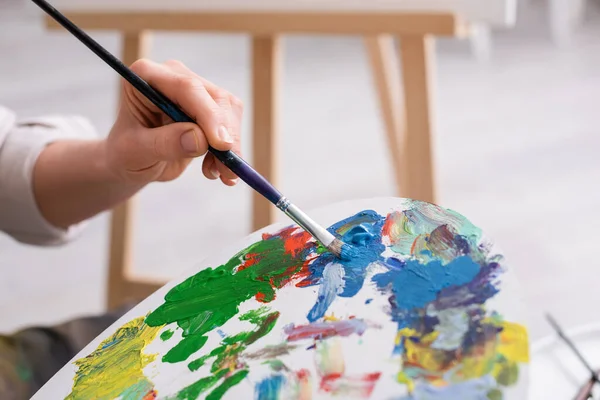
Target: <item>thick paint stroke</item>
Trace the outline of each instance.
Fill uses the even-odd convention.
[[[445,266],[439,261],[432,261],[426,264],[421,264],[418,260],[410,259],[403,262],[398,266],[386,272],[375,275],[372,280],[383,293],[393,293],[393,299],[391,300],[393,320],[400,323],[400,328],[404,327],[404,318],[407,313],[418,308],[424,308],[427,304],[436,300],[439,294],[443,289],[455,286],[459,286],[469,283],[479,272],[480,266],[467,257],[463,256],[454,260]]]
[[[375,261],[383,261],[381,254],[386,248],[381,242],[381,231],[386,219],[373,211],[367,210],[359,213],[354,216],[341,221],[330,228],[331,231],[342,235],[341,240],[355,247],[356,251],[355,257],[349,260],[339,259],[330,254],[323,254],[309,265],[310,276],[305,280],[304,286],[320,285],[319,295],[316,303],[309,312],[307,319],[313,322],[324,316],[328,308],[337,296],[349,298],[355,296],[363,286],[367,271],[367,267]],[[342,267],[343,273],[329,271],[331,263]],[[339,278],[343,279],[343,287],[339,281]],[[329,274],[324,276],[326,269]],[[361,225],[356,225],[359,221]]]
[[[151,327],[144,323],[144,318],[140,317],[125,324],[112,335],[101,343],[96,350],[86,357],[75,362],[78,367],[74,380],[74,384],[71,392],[65,400],[91,399],[96,398],[116,398],[122,395],[124,399],[142,399],[153,390],[153,385],[143,373],[144,367],[154,360],[156,355],[144,355],[144,349],[157,335],[160,329],[159,327]]]

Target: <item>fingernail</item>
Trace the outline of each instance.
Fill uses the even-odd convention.
[[[212,175],[214,179],[216,179],[220,177],[220,173],[215,165],[213,165],[209,170],[210,174]]]
[[[186,132],[182,135],[180,139],[183,150],[189,153],[190,153],[194,154],[198,152],[198,141],[194,130],[191,130]]]
[[[227,143],[233,143],[233,139],[225,126],[221,126],[218,131],[218,135],[220,138],[222,140]]]

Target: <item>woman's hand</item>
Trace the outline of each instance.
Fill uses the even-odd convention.
[[[123,86],[118,117],[107,138],[100,140],[58,140],[45,147],[36,161],[33,173],[33,189],[36,202],[45,219],[56,227],[66,228],[112,208],[135,194],[148,183],[156,181],[170,181],[180,176],[192,160],[207,153],[208,145],[220,150],[231,150],[240,154],[240,129],[243,107],[240,100],[219,87],[195,74],[177,60],[159,64],[146,60],[141,60],[134,63],[131,67],[139,76],[182,108],[181,109],[198,123],[174,123],[126,81]],[[236,185],[237,177],[210,153],[204,157],[202,170],[208,179],[220,179],[225,185]]]
[[[131,69],[154,88],[170,99],[198,123],[175,123],[127,82],[123,84],[120,107],[117,119],[106,141],[107,166],[117,176],[127,182],[141,184],[156,181],[170,181],[180,176],[192,160],[207,153],[209,143],[214,148],[220,150],[232,150],[240,155],[240,128],[243,111],[243,106],[240,100],[223,89],[197,75],[180,62],[171,61],[161,64],[146,60],[139,60],[132,65]],[[205,176],[210,179],[220,179],[225,184],[231,186],[236,184],[238,178],[210,153],[205,156],[202,169]]]

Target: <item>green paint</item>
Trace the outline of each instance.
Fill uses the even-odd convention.
[[[511,386],[517,383],[519,372],[519,368],[517,363],[508,361],[502,362],[499,373],[497,374],[496,379],[499,384],[503,386]]]
[[[262,307],[257,310],[250,311],[239,318],[242,321],[248,321],[259,326],[258,330],[250,332],[243,332],[235,336],[225,338],[222,343],[231,344],[242,342],[247,345],[254,343],[255,341],[269,333],[275,325],[279,315],[278,311],[267,315],[269,309],[266,307]]]
[[[149,315],[144,322],[150,326],[161,326],[175,322],[183,331],[184,342],[187,338],[196,337],[184,345],[178,345],[165,356],[170,362],[185,360],[200,348],[201,337],[212,330],[223,325],[238,313],[240,304],[258,295],[263,302],[271,302],[275,297],[275,290],[283,286],[293,274],[301,270],[305,257],[304,251],[295,256],[285,252],[284,240],[279,237],[273,237],[252,245],[235,256],[226,263],[214,269],[208,268],[191,277],[172,289],[165,297],[165,302]],[[247,254],[258,254],[259,262],[245,269],[238,270],[245,260]],[[266,334],[273,326],[265,328],[266,332],[256,334]],[[250,340],[255,341],[257,337]]]
[[[200,394],[209,389],[217,383],[222,377],[226,375],[227,371],[223,371],[218,374],[204,378],[199,380],[193,384],[183,389],[177,393],[176,397],[170,400],[196,400],[200,395]]]
[[[267,360],[262,363],[262,364],[266,365],[270,365],[268,366],[275,371],[279,371],[287,369],[286,368],[285,364],[281,361],[276,359],[274,360]]]
[[[195,334],[184,338],[181,341],[165,354],[162,358],[163,362],[171,363],[175,363],[179,362],[184,361],[188,358],[194,353],[201,349],[204,345],[208,338],[205,336]]]
[[[188,367],[191,371],[195,371],[199,369],[211,359],[214,359],[210,369],[211,376],[203,378],[188,387],[181,392],[178,398],[187,399],[194,394],[199,395],[217,383],[224,376],[237,368],[247,368],[241,359],[240,361],[239,355],[246,349],[248,345],[268,334],[276,323],[279,313],[270,311],[267,307],[262,307],[258,309],[250,311],[239,317],[240,320],[247,321],[256,326],[255,330],[240,333],[223,339],[222,344],[214,349],[208,354],[201,357],[189,363]],[[208,399],[212,396],[220,396],[232,386],[238,383],[243,379],[243,375],[239,380],[233,379],[238,373],[230,377],[225,379],[220,386],[213,391],[207,398]],[[247,371],[242,369],[237,372],[239,373]],[[213,397],[211,398],[217,399],[221,397]]]
[[[503,400],[503,393],[498,389],[491,389],[487,394],[487,398],[490,400]]]
[[[236,385],[240,382],[248,375],[249,371],[247,370],[241,370],[224,380],[222,384],[213,390],[206,398],[206,400],[219,400],[223,397],[227,390]]]
[[[209,355],[205,355],[207,356],[200,357],[200,358],[193,361],[188,364],[188,369],[191,371],[196,371],[202,367],[205,363],[211,356]]]
[[[173,335],[174,333],[175,332],[169,329],[165,331],[160,335],[160,339],[164,341],[166,341],[170,339]]]

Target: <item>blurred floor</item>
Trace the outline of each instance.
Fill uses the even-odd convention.
[[[535,338],[550,331],[541,314],[550,310],[567,326],[600,320],[594,306],[600,300],[597,249],[600,221],[600,134],[600,13],[590,10],[570,49],[559,51],[549,42],[543,3],[533,2],[520,14],[517,30],[496,34],[493,60],[487,65],[474,62],[464,42],[443,41],[439,46],[436,153],[439,176],[440,204],[463,213],[496,240],[520,278],[532,315],[531,334]],[[346,199],[394,195],[389,161],[364,49],[359,38],[331,37],[287,37],[286,44],[282,121],[282,190],[306,209]],[[27,116],[48,113],[74,113],[89,116],[103,135],[110,128],[116,104],[117,77],[76,40],[61,32],[44,34],[39,12],[17,0],[0,0],[0,102]],[[242,184],[232,190],[202,178],[199,161],[177,182],[149,186],[139,198],[135,235],[135,263],[137,272],[172,277],[190,267],[225,241],[235,241],[249,233],[249,191]],[[8,331],[24,325],[55,322],[85,313],[102,312],[104,302],[108,220],[106,214],[93,220],[80,240],[64,248],[42,249],[19,245],[5,237],[0,237],[0,331]],[[151,57],[158,61],[178,57],[197,72],[236,93],[249,106],[248,38],[241,36],[177,34],[156,35]],[[119,51],[118,37],[110,33],[92,34],[114,53]],[[306,162],[308,154],[321,163]],[[311,178],[310,191],[305,189],[307,178]],[[328,167],[322,176],[319,165]]]

